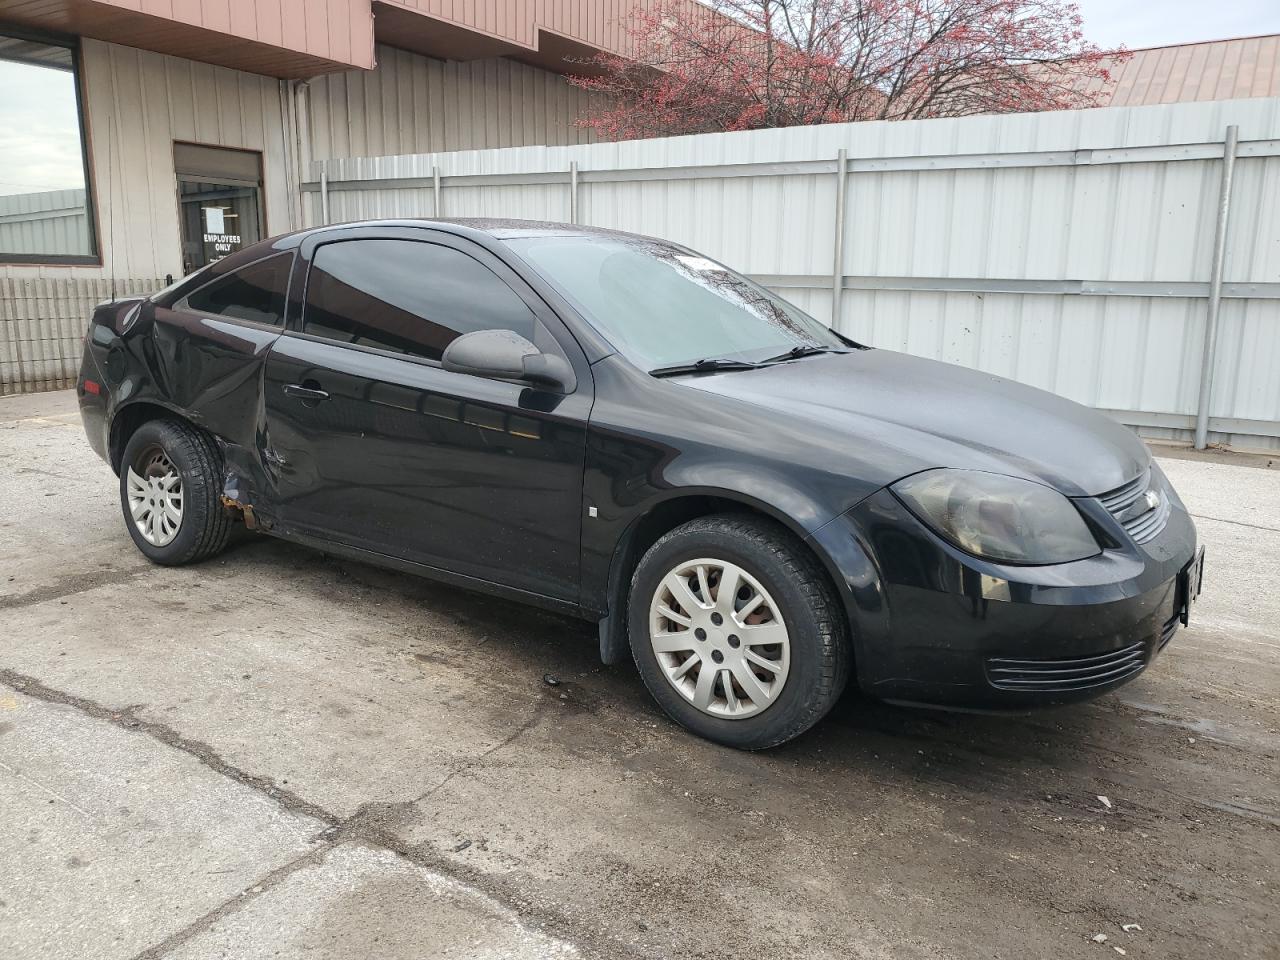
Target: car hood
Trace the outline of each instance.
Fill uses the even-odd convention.
[[[869,349],[840,354],[818,355],[752,370],[684,377],[682,385],[762,408],[781,431],[798,419],[831,434],[833,444],[856,444],[864,448],[863,462],[877,464],[882,484],[926,468],[945,467],[976,469],[1021,476],[1048,484],[1069,496],[1091,496],[1111,491],[1137,476],[1151,462],[1148,450],[1132,431],[1095,411],[1051,393],[971,369],[886,350]]]

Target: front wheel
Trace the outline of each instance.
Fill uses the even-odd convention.
[[[695,519],[665,534],[644,554],[633,576],[629,606],[629,635],[634,658],[648,689],[665,711],[688,729],[708,739],[745,750],[771,747],[798,736],[825,715],[841,694],[849,672],[847,633],[841,609],[815,557],[785,529],[769,521],[746,515],[722,515]]]
[[[189,425],[175,420],[152,420],[141,425],[130,438],[122,456],[120,470],[120,496],[126,527],[139,550],[154,562],[165,565],[178,565],[200,561],[222,550],[229,538],[231,521],[220,501],[220,457],[211,437]]]

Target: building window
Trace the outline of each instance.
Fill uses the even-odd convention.
[[[75,46],[0,33],[0,166],[0,262],[97,263],[79,89],[78,60]]]

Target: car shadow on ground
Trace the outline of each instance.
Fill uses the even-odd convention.
[[[798,773],[854,768],[866,779],[936,784],[989,794],[1025,777],[1028,765],[1068,776],[1075,767],[1091,766],[1097,759],[1081,747],[1083,742],[1107,743],[1115,712],[1079,705],[1025,714],[973,714],[894,705],[869,699],[852,682],[831,713],[809,733],[788,744],[756,756],[750,768],[773,767]],[[631,662],[609,667],[601,665],[595,624],[394,571],[344,559],[267,538],[251,537],[238,541],[227,562],[301,565],[357,593],[353,614],[358,616],[360,598],[395,600],[456,624],[458,645],[483,641],[489,656],[502,660],[512,674],[529,684],[530,695],[557,698],[564,693],[580,711],[607,702],[610,714],[677,728],[653,703]],[[547,676],[557,683],[548,690]]]

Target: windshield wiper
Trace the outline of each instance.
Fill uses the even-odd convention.
[[[656,368],[649,371],[650,375],[656,377],[665,377],[691,373],[730,370],[754,369],[760,364],[739,360],[716,358],[704,358],[693,362]]]
[[[783,353],[759,362],[763,364],[771,364],[818,354],[831,353],[846,353],[844,349],[818,345],[798,345]]]

